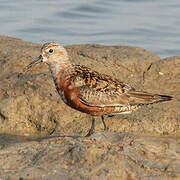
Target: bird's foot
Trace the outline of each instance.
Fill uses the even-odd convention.
[[[109,129],[110,128],[106,125],[103,114],[101,117],[102,122],[104,126],[104,131],[108,131]]]
[[[92,124],[91,127],[89,131],[85,137],[87,137],[91,136],[94,132],[95,122],[95,118],[93,116],[92,120]]]
[[[85,137],[89,137],[90,136],[94,133],[94,129],[90,129],[89,131],[85,136]]]
[[[109,127],[107,125],[105,128],[104,126],[104,131],[109,131]]]

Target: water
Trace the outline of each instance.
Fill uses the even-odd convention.
[[[39,43],[43,43],[49,41],[57,41],[64,45],[76,44],[97,43],[108,45],[129,45],[142,47],[148,50],[158,54],[162,57],[180,55],[180,0],[107,0],[56,0],[52,1],[42,0],[33,0],[29,1],[19,0],[1,0],[0,5],[0,34],[21,38],[28,41]]]
[[[52,1],[48,0],[31,0],[27,1],[21,0],[0,0],[0,35],[6,35],[24,39],[24,40],[39,43],[44,43],[48,41],[56,41],[61,43],[64,45],[76,44],[97,43],[108,45],[129,45],[142,47],[148,50],[158,54],[162,57],[180,55],[180,0],[90,0],[56,0]],[[0,135],[0,145],[3,144],[24,141],[26,138],[18,136]]]

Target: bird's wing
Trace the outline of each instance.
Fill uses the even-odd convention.
[[[73,75],[73,82],[77,92],[78,96],[79,97],[81,102],[87,105],[92,106],[97,106],[101,107],[110,106],[125,106],[129,105],[130,99],[129,95],[126,93],[129,91],[134,91],[134,88],[131,87],[124,83],[120,82],[117,80],[111,78],[110,76],[98,73],[98,72],[90,70],[89,68],[82,66],[76,66],[76,73],[74,77]]]
[[[76,65],[75,68],[74,75],[73,73],[71,77],[73,80],[74,86],[81,102],[89,106],[97,106],[101,107],[112,106],[127,106],[142,105],[160,102],[163,101],[168,101],[172,99],[172,97],[170,96],[154,94],[149,93],[141,91],[137,91],[132,87],[126,84],[115,79],[113,79],[109,76],[107,75],[101,74],[88,68],[84,66]]]

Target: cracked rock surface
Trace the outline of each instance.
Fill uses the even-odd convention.
[[[91,117],[85,114],[72,109],[63,103],[56,91],[54,84],[51,78],[47,65],[40,64],[18,77],[19,72],[35,58],[38,57],[41,45],[35,44],[11,37],[0,36],[0,149],[1,159],[0,164],[0,178],[9,179],[16,177],[28,179],[97,179],[140,179],[151,179],[155,177],[158,179],[178,178],[180,172],[179,157],[180,111],[180,57],[171,57],[161,60],[159,56],[138,47],[120,46],[86,45],[79,45],[65,46],[71,59],[76,62],[87,66],[95,70],[109,75],[127,83],[139,90],[160,94],[171,95],[175,98],[171,101],[145,106],[130,115],[119,115],[105,118],[107,124],[109,128],[109,132],[100,132],[103,128],[103,124],[97,120],[95,127],[97,132],[88,138],[80,137],[85,135],[91,126]],[[44,139],[39,141],[35,140],[21,143],[7,145],[5,141],[7,134],[10,138],[10,142],[27,140],[23,136],[43,137],[48,136],[62,136]]]
[[[137,180],[141,179],[143,180],[156,179],[160,180],[171,179],[179,179],[180,175],[180,145],[175,140],[152,137],[145,137],[137,135],[131,135],[126,133],[100,132],[96,132],[90,138],[82,137],[54,137],[38,141],[34,141],[14,144],[0,150],[0,178],[5,179],[58,179],[68,180],[73,179],[78,180],[80,179],[87,180],[91,179],[96,180],[107,180],[128,179]]]

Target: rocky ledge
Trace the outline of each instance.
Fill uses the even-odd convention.
[[[109,128],[109,132],[101,132],[103,128],[101,121],[96,121],[96,133],[87,138],[83,137],[87,132],[91,125],[91,118],[87,115],[74,110],[64,104],[61,100],[57,93],[49,73],[48,67],[44,64],[39,64],[22,76],[18,76],[19,72],[35,58],[39,55],[41,45],[28,42],[14,38],[0,36],[0,135],[1,139],[0,162],[0,178],[7,179],[99,179],[176,179],[180,178],[180,147],[178,139],[180,132],[180,57],[171,57],[163,59],[156,55],[138,47],[120,46],[86,45],[81,45],[65,46],[70,56],[76,63],[80,63],[100,72],[110,75],[135,87],[136,89],[160,94],[171,95],[175,98],[171,101],[145,106],[134,113],[129,115],[119,115],[111,117],[106,117],[106,122]],[[37,136],[42,138],[31,141],[5,145],[2,138],[6,135]]]

